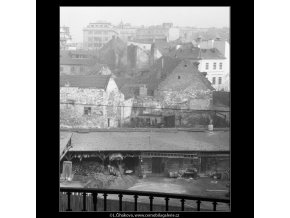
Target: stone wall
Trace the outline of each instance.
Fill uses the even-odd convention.
[[[95,89],[88,89],[72,87],[60,87],[60,126],[66,128],[99,128],[114,127],[118,127],[122,121],[122,112],[121,107],[124,102],[124,95],[119,92],[118,88],[113,80],[110,80],[108,84],[107,90]]]

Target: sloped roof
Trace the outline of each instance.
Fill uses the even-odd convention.
[[[65,84],[69,84],[69,87],[88,88],[103,89],[105,90],[107,87],[110,77],[111,76],[95,75],[63,75],[61,76],[60,77],[60,87],[63,87],[67,85]]]
[[[72,133],[68,132],[60,132],[60,156],[62,155],[65,150],[70,139],[72,135]]]
[[[184,131],[170,132],[129,132],[100,132],[78,133],[74,133],[72,137],[72,147],[69,151],[229,151],[229,131],[199,132],[188,132]]]
[[[197,47],[191,46],[189,47],[184,48],[180,48],[176,50],[171,51],[169,54],[171,57],[175,57],[181,59],[192,59],[196,60],[203,59],[225,59],[225,58],[218,49],[215,48],[211,49],[201,49]]]

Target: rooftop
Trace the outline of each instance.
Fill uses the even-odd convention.
[[[63,151],[65,151],[67,145],[69,140],[70,140],[70,139],[72,135],[72,133],[70,132],[60,132],[60,156],[62,155]]]
[[[110,77],[111,76],[97,75],[62,75],[64,76],[60,76],[60,87],[64,87],[68,85],[70,87],[87,88],[104,89],[104,91],[107,87]]]
[[[214,48],[210,49],[201,49],[197,47],[192,46],[190,47],[184,48],[180,48],[176,50],[171,51],[169,54],[171,57],[175,57],[181,59],[197,59],[195,60],[202,59],[225,59],[225,58],[218,49]]]
[[[229,131],[218,131],[210,132],[206,131],[198,132],[176,131],[168,131],[136,132],[132,131],[116,132],[106,131],[108,132],[96,132],[78,133],[74,133],[72,137],[72,147],[69,151],[229,151]]]

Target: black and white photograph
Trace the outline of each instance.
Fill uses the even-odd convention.
[[[154,211],[185,212],[211,211],[216,212],[231,212],[231,56],[230,52],[231,44],[230,7],[77,7],[61,6],[59,10],[60,15],[59,32],[59,212],[107,211],[148,212]]]

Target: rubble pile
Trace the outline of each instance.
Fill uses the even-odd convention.
[[[74,163],[72,166],[72,170],[74,175],[87,176],[94,176],[104,171],[104,167],[100,164],[94,161],[85,161],[81,163]]]

